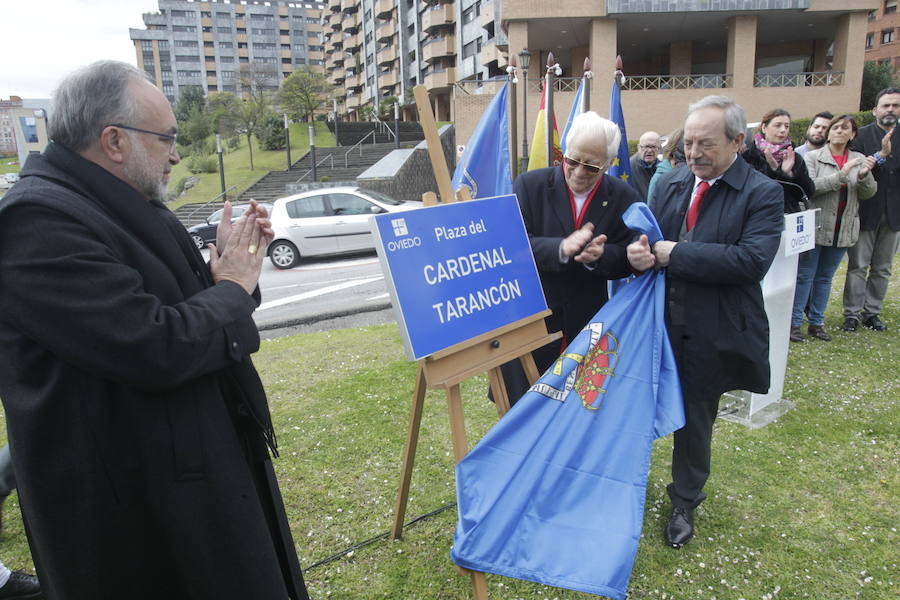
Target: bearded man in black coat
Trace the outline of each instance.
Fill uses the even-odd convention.
[[[251,316],[260,299],[257,284],[265,249],[273,234],[264,208],[253,206],[232,226],[228,203],[207,265],[174,215],[162,203],[171,167],[180,161],[175,147],[176,120],[164,95],[137,68],[107,60],[74,72],[57,89],[46,151],[27,160],[20,180],[0,203],[0,369],[0,386],[26,530],[44,593],[48,599],[284,600],[308,598],[269,455],[277,451],[265,394],[249,356],[259,348],[259,334]]]

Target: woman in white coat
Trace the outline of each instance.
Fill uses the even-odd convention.
[[[790,338],[794,342],[804,341],[805,337],[801,329],[805,307],[809,304],[808,335],[824,341],[830,341],[831,337],[824,328],[824,314],[830,294],[833,275],[849,247],[856,243],[859,233],[858,202],[872,197],[876,190],[876,183],[871,172],[876,159],[848,149],[859,128],[851,115],[840,115],[832,120],[827,131],[827,143],[823,148],[808,152],[805,157],[806,166],[815,186],[815,193],[811,200],[812,208],[818,208],[815,248],[801,255],[792,314]]]

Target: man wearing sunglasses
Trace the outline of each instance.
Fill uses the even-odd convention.
[[[621,137],[618,126],[594,112],[585,112],[573,121],[566,139],[567,152],[562,165],[528,172],[518,177],[514,185],[548,305],[553,314],[547,318],[548,331],[563,333],[563,340],[535,350],[533,354],[538,369],[542,372],[558,357],[565,344],[573,340],[585,325],[607,300],[607,280],[628,276],[631,272],[625,249],[632,236],[620,218],[628,206],[641,199],[636,191],[622,180],[604,175],[612,157],[616,155]],[[503,368],[511,402],[516,400],[528,389],[524,376],[516,377],[517,363]]]
[[[265,209],[254,206],[232,225],[228,205],[207,265],[176,217],[163,205],[170,169],[180,161],[175,145],[177,123],[166,97],[137,68],[107,60],[72,73],[57,89],[49,130],[50,143],[42,155],[28,157],[20,180],[0,203],[0,336],[5,358],[0,363],[0,387],[23,515],[38,574],[47,597],[74,599],[308,599],[269,455],[277,453],[266,397],[250,356],[261,344],[252,313],[261,301],[257,284],[265,250],[273,234]]]
[[[777,252],[783,227],[783,194],[779,184],[749,166],[739,154],[743,147],[746,118],[743,108],[725,96],[709,96],[690,106],[683,134],[688,170],[676,169],[661,177],[655,190],[652,208],[664,237],[650,248],[646,235],[628,246],[629,259],[636,270],[667,267],[665,321],[677,364],[685,408],[685,426],[674,433],[672,480],[667,489],[674,509],[664,533],[667,544],[678,549],[693,537],[693,510],[707,497],[703,490],[710,473],[712,430],[721,394],[738,389],[764,393],[769,389],[768,326],[760,284]]]

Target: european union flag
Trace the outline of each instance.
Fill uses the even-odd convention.
[[[621,139],[618,153],[608,171],[609,175],[616,177],[630,183],[631,176],[630,165],[630,157],[624,117],[621,105],[621,94],[617,78],[614,78],[610,101],[610,120],[617,124],[620,130],[621,135]]]
[[[550,368],[456,467],[459,520],[450,557],[463,567],[624,600],[642,529],[643,513],[652,442],[684,426],[683,405],[675,362],[664,324],[665,272],[652,270],[624,281],[616,295],[603,307]],[[648,207],[640,202],[629,208],[624,217],[627,225],[657,242],[662,236]]]
[[[470,188],[473,199],[512,194],[512,181],[508,143],[508,81],[491,102],[472,134],[452,177],[452,186],[455,193],[463,184]]]

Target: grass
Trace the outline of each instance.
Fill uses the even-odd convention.
[[[12,156],[8,157],[0,157],[0,174],[9,173],[18,173],[21,168],[19,164],[16,156]]]
[[[898,430],[900,331],[900,275],[894,274],[883,314],[890,332],[839,332],[843,268],[837,273],[826,324],[835,337],[831,344],[814,341],[791,345],[785,394],[797,407],[766,428],[752,430],[720,419],[715,426],[713,473],[706,490],[710,497],[697,512],[697,537],[680,552],[664,547],[661,533],[669,508],[666,496],[671,437],[655,442],[649,477],[643,536],[632,578],[629,599],[751,599],[878,600],[897,597],[900,587],[897,550],[900,485]],[[268,391],[282,455],[275,463],[302,565],[308,565],[390,529],[416,364],[405,361],[396,325],[297,335],[266,341],[254,359]],[[407,528],[401,541],[380,540],[305,574],[313,599],[453,600],[472,597],[468,578],[458,576],[449,556],[457,514],[453,508]],[[455,501],[452,452],[444,394],[434,391],[427,397],[407,517],[421,515]],[[596,597],[489,574],[491,599],[584,599]],[[31,567],[15,495],[6,504],[5,526],[0,541],[0,559],[15,568]],[[484,398],[485,379],[465,381],[463,392],[470,443],[474,443],[496,420],[494,408]]]
[[[255,137],[252,137],[254,169],[250,169],[249,152],[247,145],[246,136],[241,136],[241,146],[235,150],[227,150],[223,157],[226,187],[237,186],[237,193],[241,193],[270,171],[287,169],[286,150],[271,151],[261,150]],[[185,204],[209,201],[221,193],[220,176],[218,172],[195,174],[201,181],[168,206],[173,210]],[[308,123],[293,123],[290,125],[291,157],[292,161],[296,161],[309,150]],[[335,147],[335,140],[325,123],[315,122],[315,142],[317,146],[328,147]],[[172,169],[170,176],[170,191],[181,178],[192,176],[187,167],[187,158]]]

